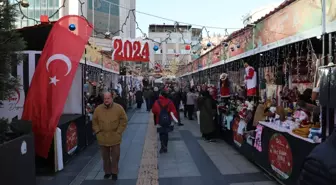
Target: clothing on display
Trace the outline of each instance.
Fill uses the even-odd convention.
[[[247,66],[245,69],[245,83],[247,90],[247,96],[256,96],[257,90],[256,92],[257,88],[256,90],[257,82],[257,76],[256,72],[252,66]]]

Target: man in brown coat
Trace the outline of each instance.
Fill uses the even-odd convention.
[[[118,178],[118,166],[120,155],[120,145],[122,138],[123,133],[126,128],[128,119],[126,114],[122,106],[118,104],[113,102],[113,93],[108,92],[104,94],[104,103],[100,105],[95,109],[93,117],[93,121],[92,126],[93,130],[96,134],[99,146],[100,146],[103,162],[104,171],[105,173],[104,178],[107,179],[112,176],[112,180],[116,181]]]

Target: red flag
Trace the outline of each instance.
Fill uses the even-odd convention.
[[[47,158],[54,134],[63,111],[66,100],[69,92],[78,66],[88,40],[92,32],[92,27],[83,17],[73,15],[63,17],[54,24],[50,32],[37,66],[25,101],[22,119],[32,121],[35,140],[35,145],[36,155]]]

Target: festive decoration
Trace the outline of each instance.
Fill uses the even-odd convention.
[[[209,41],[207,44],[207,47],[211,47],[212,45],[211,41],[210,43]]]
[[[115,37],[113,41],[113,47],[112,60],[117,61],[128,61],[145,62],[149,62],[150,58],[149,44],[148,42],[144,42],[143,46],[140,41],[131,41],[128,39],[123,39],[119,37]],[[155,50],[155,45],[153,49]]]
[[[191,48],[191,46],[190,45],[186,45],[185,48],[185,50],[190,50]]]
[[[224,73],[223,72],[220,76],[220,95],[223,99],[224,98],[230,97],[230,86],[228,78],[228,74]]]
[[[158,51],[159,49],[160,48],[156,45],[154,45],[153,49],[154,51]]]
[[[69,26],[69,30],[74,31],[76,28],[75,24],[70,24]]]
[[[257,76],[256,72],[252,66],[251,66],[246,62],[244,63],[245,67],[245,75],[244,80],[245,78],[245,83],[247,90],[247,96],[256,96]]]

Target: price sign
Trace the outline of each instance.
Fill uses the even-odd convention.
[[[289,178],[292,172],[293,162],[292,154],[290,146],[286,138],[281,134],[275,133],[271,138],[269,142],[269,147],[268,152],[269,156],[269,160],[271,167],[278,176],[284,180]]]
[[[137,40],[123,39],[119,38],[115,38],[112,45],[114,50],[112,54],[112,60],[117,61],[124,61],[145,62],[149,62],[150,60],[149,43],[147,42],[143,42],[143,43]]]

